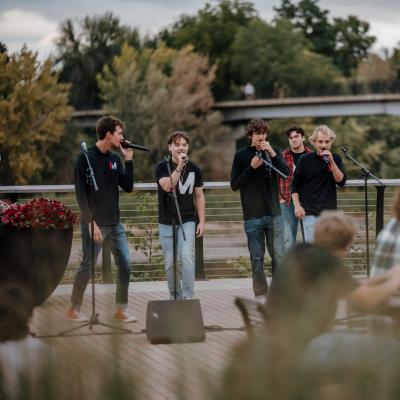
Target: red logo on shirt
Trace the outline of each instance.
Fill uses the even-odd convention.
[[[109,161],[108,165],[108,169],[111,170],[117,170],[117,163],[115,162]]]

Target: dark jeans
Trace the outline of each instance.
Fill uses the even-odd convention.
[[[272,260],[272,272],[274,272],[277,266],[281,261],[284,255],[283,236],[284,228],[282,216],[265,216],[260,218],[254,218],[244,221],[244,227],[247,237],[252,269],[253,289],[256,296],[261,295],[266,295],[268,290],[268,286],[264,270],[265,241],[267,244],[267,248]]]
[[[116,304],[122,306],[128,304],[128,290],[130,278],[130,259],[129,255],[128,242],[123,225],[120,222],[119,224],[108,226],[99,226],[104,240],[108,240],[118,269],[118,274],[116,294]],[[88,282],[91,277],[91,246],[90,225],[81,223],[82,253],[82,261],[79,268],[76,273],[74,281],[71,299],[72,306],[79,307],[82,303],[83,296]],[[94,262],[96,263],[102,245],[94,242]]]

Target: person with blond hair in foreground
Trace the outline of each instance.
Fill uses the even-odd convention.
[[[315,244],[323,248],[332,254],[340,258],[345,256],[349,245],[353,242],[356,234],[356,228],[352,218],[343,213],[334,211],[325,211],[321,215],[316,224],[315,229]],[[359,281],[357,287],[345,297],[349,302],[360,310],[368,312],[373,311],[386,302],[400,287],[400,259],[398,264],[377,277],[372,277]]]
[[[370,278],[360,282],[354,280],[341,260],[356,234],[356,228],[351,218],[342,213],[328,211],[322,213],[315,226],[315,243],[298,243],[288,251],[274,277],[265,309],[265,325],[258,335],[253,336],[236,348],[231,362],[224,375],[221,394],[218,399],[242,400],[306,398],[387,399],[399,398],[400,390],[398,378],[400,372],[400,342],[394,339],[378,337],[357,332],[333,330],[338,298],[345,298],[364,310],[377,309],[400,285],[400,270],[397,266],[379,279]]]

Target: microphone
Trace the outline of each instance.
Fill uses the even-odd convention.
[[[346,146],[342,146],[341,148],[340,146],[340,150],[344,153],[346,154],[349,150],[350,149]]]
[[[322,158],[325,163],[329,164],[329,160],[328,156],[324,155],[323,154]]]
[[[271,162],[271,158],[269,154],[265,149],[263,152],[263,153],[265,157],[266,161]]]
[[[150,151],[150,149],[144,146],[139,145],[131,143],[131,142],[125,139],[122,139],[120,143],[123,148],[128,148],[143,151]]]
[[[182,157],[182,161],[186,163],[188,162],[188,158],[186,154]]]
[[[86,153],[88,150],[86,143],[84,140],[81,140],[80,142],[80,146],[82,150],[82,151]]]

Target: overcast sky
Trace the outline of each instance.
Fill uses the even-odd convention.
[[[40,58],[44,58],[54,50],[53,39],[57,36],[60,23],[67,18],[78,20],[87,15],[101,15],[107,11],[111,11],[120,18],[122,23],[133,27],[138,27],[141,33],[153,34],[176,21],[181,14],[193,14],[205,5],[206,1],[201,0],[66,0],[0,0],[0,41],[4,42],[10,52],[18,51],[25,42],[29,48],[39,52]],[[400,42],[400,0],[320,0],[320,7],[330,11],[330,17],[345,17],[349,15],[355,15],[359,18],[369,22],[371,26],[370,32],[377,37],[376,50],[380,50],[385,47],[390,49]],[[274,15],[273,7],[280,4],[281,0],[254,0],[253,2],[261,17],[269,22]],[[212,5],[216,0],[210,0]]]

